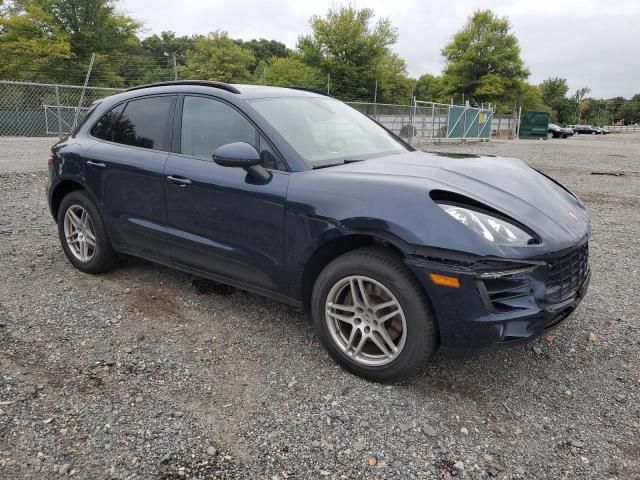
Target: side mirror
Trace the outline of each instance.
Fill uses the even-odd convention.
[[[250,144],[243,142],[237,142],[223,145],[216,149],[212,157],[214,162],[221,166],[228,167],[240,167],[259,180],[266,182],[270,179],[270,174],[260,165],[261,159],[257,150]]]

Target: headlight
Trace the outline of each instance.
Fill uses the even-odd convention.
[[[491,242],[502,245],[526,245],[534,242],[534,238],[532,236],[520,228],[504,220],[479,211],[464,207],[453,205],[439,203],[438,205],[447,213],[479,235]]]

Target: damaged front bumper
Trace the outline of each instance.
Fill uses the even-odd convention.
[[[414,256],[406,262],[425,287],[438,322],[441,348],[444,353],[460,353],[528,342],[560,324],[574,311],[586,293],[591,276],[588,257],[588,244],[586,240],[565,251],[525,260],[481,259],[466,261],[455,258]],[[430,279],[431,274],[454,277],[459,280],[459,288],[434,284]]]

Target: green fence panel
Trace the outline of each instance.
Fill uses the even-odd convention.
[[[452,138],[462,138],[464,133],[464,120],[466,108],[462,106],[455,106],[453,105],[449,107],[448,124],[447,137]]]

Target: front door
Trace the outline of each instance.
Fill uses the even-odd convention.
[[[165,186],[168,221],[167,236],[172,260],[178,264],[268,290],[280,290],[281,282],[284,236],[284,212],[289,175],[271,147],[250,122],[234,107],[212,97],[198,96],[185,96],[178,108],[182,107],[180,119],[181,125],[178,152],[169,156],[165,170]],[[256,146],[263,159],[263,165],[271,172],[271,179],[266,183],[258,183],[244,169],[219,166],[212,161],[212,153],[220,146],[234,142],[246,142]]]

